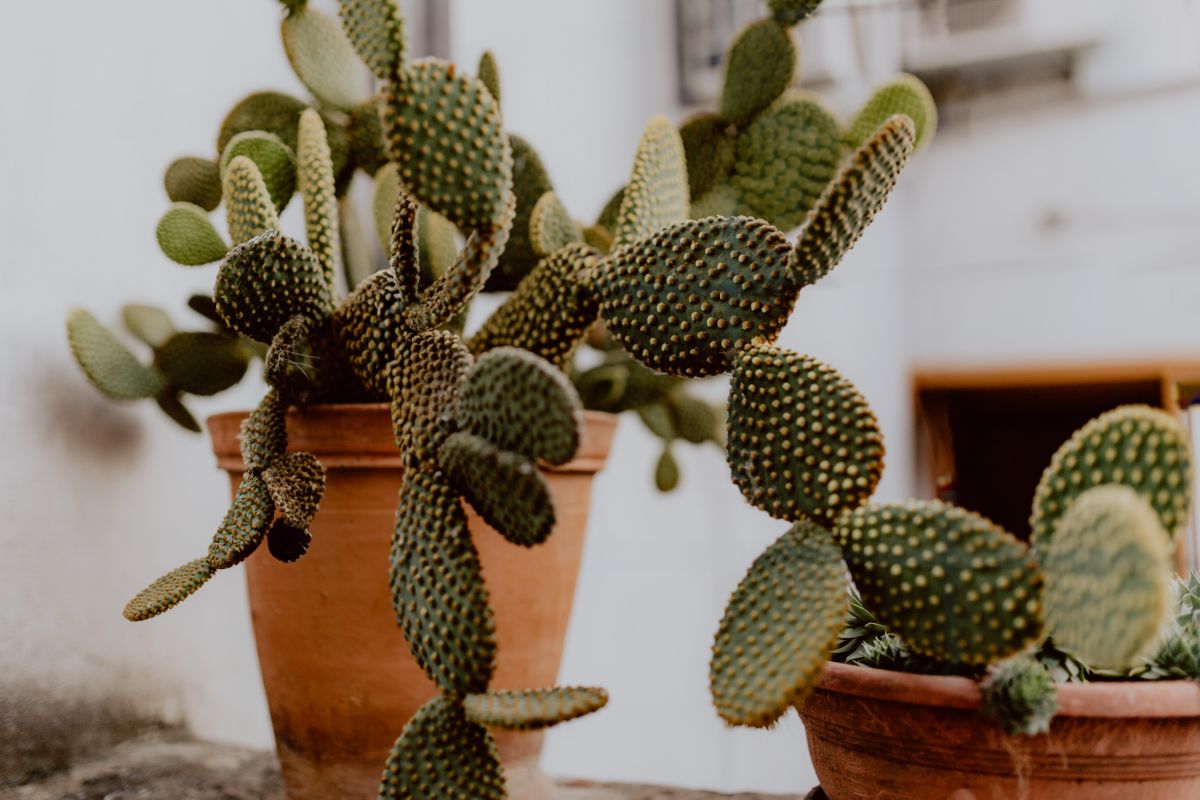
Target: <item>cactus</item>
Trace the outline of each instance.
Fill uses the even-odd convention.
[[[178,264],[192,266],[208,264],[221,260],[229,248],[201,207],[185,202],[176,202],[161,218],[156,229],[156,236],[160,247],[166,255]]]
[[[896,114],[903,114],[913,121],[915,129],[915,147],[922,147],[932,138],[937,122],[937,109],[929,90],[921,81],[912,75],[902,74],[876,89],[867,102],[846,127],[842,135],[843,141],[847,147],[856,148],[888,118]]]
[[[219,164],[220,174],[224,174],[233,158],[243,155],[253,161],[263,179],[272,203],[276,210],[281,213],[295,192],[297,176],[296,153],[275,134],[263,131],[244,131],[233,136],[222,151]]]
[[[185,156],[177,159],[169,165],[164,175],[164,187],[171,202],[188,202],[210,213],[221,203],[222,191],[219,169],[212,160],[193,156]]]
[[[1035,736],[1049,731],[1051,720],[1057,712],[1058,706],[1054,682],[1045,667],[1034,658],[1022,657],[1003,662],[993,668],[986,680],[981,683],[983,712],[997,721],[1008,735]]]
[[[463,708],[468,719],[487,726],[518,730],[534,730],[549,727],[596,711],[607,704],[608,696],[603,689],[592,687],[559,687],[539,690],[498,691],[468,695],[464,700]]]
[[[743,123],[772,104],[786,89],[793,79],[796,67],[797,54],[787,26],[772,19],[764,19],[750,24],[737,35],[727,55],[725,81],[721,95],[718,113],[723,120],[736,124]]]
[[[382,778],[379,796],[380,800],[416,800],[423,798],[469,797],[473,800],[501,800],[506,797],[504,777],[492,737],[482,725],[469,719],[463,706],[446,697],[436,697],[428,702],[408,723],[388,757]]]

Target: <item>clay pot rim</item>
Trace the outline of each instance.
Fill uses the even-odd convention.
[[[1057,685],[1058,716],[1104,718],[1163,718],[1200,717],[1200,682],[1189,680],[1134,681],[1130,680]],[[826,691],[907,704],[978,710],[982,699],[978,683],[966,677],[920,675],[832,662],[825,665],[818,688]]]
[[[288,410],[289,449],[312,451],[329,468],[397,468],[403,464],[392,433],[389,402],[317,404]],[[606,412],[583,410],[584,434],[576,458],[560,466],[542,465],[541,470],[549,472],[597,473],[607,460],[618,417]],[[241,422],[250,415],[250,410],[234,410],[211,415],[205,420],[219,468],[234,473],[245,471],[238,440]]]

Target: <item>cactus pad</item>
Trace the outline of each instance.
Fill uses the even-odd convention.
[[[155,396],[155,402],[167,416],[183,428],[198,433],[202,431],[199,423],[191,412],[180,402],[180,392],[169,388]]]
[[[585,276],[599,267],[599,260],[593,250],[585,245],[575,244],[564,248],[542,260],[521,282],[514,293],[485,322],[468,344],[473,352],[482,352],[501,346],[518,347],[532,352],[561,367],[565,364],[588,329],[597,320],[599,297],[585,285]]]
[[[273,205],[278,213],[282,213],[295,191],[297,176],[296,154],[275,134],[263,131],[244,131],[231,138],[221,155],[220,168],[223,174],[232,159],[238,156],[245,156],[255,163],[266,186]]]
[[[710,669],[710,685],[713,701],[721,717],[730,724],[763,727],[771,725],[792,706],[801,704],[817,682],[845,620],[848,604],[846,569],[840,553],[829,532],[810,522],[799,522],[787,531],[757,558],[732,595],[715,638]]]
[[[477,76],[498,104],[501,102],[501,90],[499,68],[493,52],[486,49],[481,55],[477,70]]]
[[[286,453],[275,459],[262,475],[275,506],[281,516],[289,525],[301,529],[307,529],[318,510],[326,485],[326,469],[315,456],[306,452]]]
[[[681,127],[679,131],[684,150],[688,175],[690,196],[694,201],[727,178],[733,166],[736,140],[729,132],[729,123],[712,113],[702,113],[687,120]]]
[[[902,115],[890,118],[864,143],[825,191],[809,215],[796,246],[792,270],[800,285],[810,285],[832,271],[856,242],[884,204],[912,151],[915,132],[912,122]]]
[[[251,356],[238,338],[226,334],[207,332],[181,332],[173,335],[155,351],[155,365],[164,373],[175,388],[192,394],[208,396],[218,393],[236,384],[244,376]]]
[[[323,269],[327,284],[332,287],[341,249],[335,179],[325,126],[319,114],[313,109],[307,109],[301,115],[298,127],[298,186],[303,199],[307,244]]]
[[[847,126],[843,135],[843,141],[847,147],[856,148],[893,114],[901,114],[911,118],[915,127],[914,148],[918,148],[933,138],[937,123],[937,109],[930,91],[920,79],[908,74],[900,74],[876,90],[867,102]]]
[[[614,248],[643,238],[666,226],[685,220],[689,213],[688,178],[682,140],[673,125],[664,117],[656,116],[649,121],[639,142],[630,180],[623,191],[618,212],[612,228]]]
[[[582,241],[583,235],[581,227],[570,215],[568,211],[554,192],[546,192],[536,203],[531,213],[529,224],[529,239],[534,252],[540,257],[544,257],[568,245]]]
[[[498,104],[479,81],[457,72],[452,64],[436,60],[423,60],[406,66],[388,86],[383,117],[392,160],[398,164],[403,184],[424,204],[445,216],[461,230],[490,229],[503,217],[512,180],[512,156],[508,138],[504,135]]]
[[[481,355],[467,373],[453,414],[459,427],[481,436],[499,448],[557,465],[567,462],[574,456],[580,441],[582,418],[578,396],[566,376],[543,359],[529,352],[505,346]]]
[[[198,266],[221,260],[229,248],[202,208],[187,202],[175,202],[157,223],[156,236],[161,251],[178,264],[189,266]]]
[[[583,716],[603,708],[608,702],[607,691],[597,687],[557,687],[545,689],[492,691],[482,694],[474,694],[464,697],[463,706],[467,718],[486,726],[514,730],[533,730],[545,728]]]
[[[264,396],[255,409],[243,422],[240,429],[239,438],[243,459],[248,469],[261,469],[269,466],[272,461],[286,451],[288,443],[286,420],[287,406],[277,391],[271,390]]]
[[[404,328],[402,320],[403,305],[395,274],[388,269],[373,274],[361,283],[336,309],[333,317],[335,334],[344,349],[356,375],[376,394],[383,395],[386,391],[387,364],[395,358],[395,347]]]
[[[222,188],[218,166],[211,160],[192,156],[177,158],[168,167],[164,176],[164,187],[171,202],[185,202],[193,204],[208,212],[213,211],[220,203],[222,195]]]
[[[981,685],[983,713],[997,721],[1008,735],[1034,736],[1049,732],[1051,721],[1058,709],[1054,681],[1045,667],[1034,658],[1021,657],[998,664]]]
[[[265,131],[275,134],[294,151],[296,144],[296,128],[300,114],[307,106],[302,100],[277,92],[258,92],[245,97],[233,107],[222,122],[217,141],[217,152],[222,153],[233,136],[244,131]]]
[[[864,603],[917,654],[964,664],[988,664],[1020,652],[1042,636],[1042,575],[1026,546],[979,514],[936,501],[861,507],[840,517],[833,529]]]
[[[513,192],[516,198],[516,209],[511,237],[495,269],[489,278],[486,288],[490,291],[505,291],[513,289],[538,261],[538,256],[533,251],[529,236],[529,224],[533,208],[539,199],[547,192],[553,191],[553,186],[546,170],[538,154],[531,144],[519,136],[510,133],[509,138],[513,160]]]
[[[1092,487],[1076,497],[1058,521],[1052,538],[1039,542],[1039,556],[1046,581],[1044,601],[1047,630],[1057,644],[1095,668],[1128,669],[1153,653],[1173,609],[1171,543],[1154,510],[1133,488],[1116,484]]]
[[[805,515],[823,524],[830,524],[843,511],[861,506],[873,493],[883,473],[884,443],[877,421],[865,399],[852,384],[831,367],[811,357],[768,345],[752,345],[740,354],[731,375],[727,459],[733,480],[750,503],[775,517],[794,521]]]
[[[332,311],[331,293],[320,266],[309,249],[272,229],[233,249],[221,264],[214,291],[214,298],[219,312],[230,328],[257,341],[269,343],[282,325],[296,315],[319,320]]]
[[[136,595],[124,608],[123,616],[130,621],[142,621],[156,616],[174,607],[196,591],[212,577],[214,572],[205,559],[197,559],[175,569],[159,578]]]
[[[1035,492],[1031,522],[1033,547],[1040,549],[1046,547],[1053,537],[1059,520],[1081,493],[1094,486],[1110,483],[1129,485],[1148,501],[1157,513],[1164,529],[1174,538],[1186,527],[1192,477],[1192,459],[1187,435],[1174,417],[1165,412],[1144,406],[1124,406],[1102,414],[1077,431],[1054,455]]]
[[[377,98],[358,105],[350,111],[348,124],[346,130],[351,158],[355,166],[372,175],[389,162],[383,139],[382,124],[380,117],[381,100]]]
[[[215,569],[227,568],[238,564],[252,553],[262,541],[272,520],[275,508],[267,484],[258,472],[251,471],[244,474],[231,506],[209,546],[208,563]]]
[[[397,444],[401,451],[416,459],[434,463],[442,441],[453,431],[451,412],[460,386],[473,359],[460,340],[452,333],[438,330],[403,338],[397,360],[390,369],[388,392],[392,400],[392,422]]]
[[[235,244],[241,244],[256,236],[279,227],[278,216],[263,178],[254,162],[245,156],[235,156],[226,167],[223,176],[227,226]]]
[[[73,356],[91,383],[108,397],[119,400],[131,400],[153,397],[166,389],[166,380],[160,372],[144,365],[104,326],[88,311],[76,308],[70,312],[67,322],[68,340]]]
[[[441,473],[427,466],[418,466],[405,471],[396,518],[396,531],[391,550],[391,586],[393,606],[414,658],[442,690],[451,693],[484,692],[494,672],[496,652],[493,617],[477,553],[466,527],[465,515],[457,493],[452,490]]]
[[[822,0],[768,0],[768,7],[775,20],[782,24],[791,26],[813,14],[821,4]]]
[[[389,80],[402,66],[405,49],[405,25],[403,16],[396,0],[339,0],[339,13],[344,31],[358,55],[376,77],[382,80]]]
[[[762,218],[783,230],[790,230],[800,224],[837,172],[842,156],[837,120],[820,102],[800,95],[786,95],[773,106],[754,119],[737,139],[736,156],[729,182],[739,197],[739,212]]]
[[[122,320],[127,330],[141,341],[153,348],[159,347],[174,334],[176,330],[168,315],[159,308],[147,305],[137,304],[126,304],[122,309]]]
[[[750,24],[737,35],[726,57],[726,74],[719,107],[719,115],[728,122],[742,123],[769,106],[784,92],[792,81],[796,69],[797,53],[788,28],[772,19],[764,19]]]
[[[664,446],[656,463],[654,476],[656,489],[661,492],[671,492],[678,486],[680,476],[679,466],[672,452],[669,442]]]
[[[512,543],[528,547],[540,544],[551,534],[555,521],[555,508],[546,483],[530,458],[498,448],[483,438],[460,430],[446,438],[439,452],[439,464],[453,485],[472,506],[481,518]]]
[[[757,339],[773,341],[786,323],[800,288],[787,269],[791,246],[784,235],[766,222],[745,217],[713,218],[683,222],[630,246],[615,250],[595,281],[601,298],[600,310],[611,334],[636,358],[653,369],[679,376],[711,375],[726,372],[737,349]]]
[[[296,527],[283,518],[278,518],[272,524],[267,534],[267,542],[268,550],[275,559],[284,563],[292,563],[305,555],[311,543],[312,537],[307,528]]]
[[[468,719],[462,705],[444,697],[436,697],[425,704],[408,723],[388,756],[378,795],[380,800],[431,800],[435,798],[469,798],[473,800],[504,800],[506,796],[504,774],[490,734],[484,727]]]
[[[305,7],[290,14],[283,20],[281,32],[285,52],[296,75],[322,104],[341,109],[349,109],[366,99],[365,83],[359,60],[352,45],[336,20],[313,8]]]

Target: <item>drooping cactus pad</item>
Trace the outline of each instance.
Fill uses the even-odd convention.
[[[349,109],[367,99],[364,74],[353,47],[337,21],[314,8],[306,6],[286,16],[282,24],[282,39],[285,51],[294,72],[316,98],[326,105],[341,109]]]
[[[276,210],[265,182],[255,163],[245,156],[235,156],[226,167],[223,174],[224,198],[226,209],[227,226],[235,244],[241,244],[256,236],[280,227]]]
[[[217,309],[230,328],[257,341],[269,343],[281,326],[296,315],[312,319],[322,319],[332,311],[331,293],[320,265],[308,248],[274,230],[261,234],[230,251],[219,269],[214,294]]]
[[[171,202],[185,202],[193,204],[211,213],[221,202],[222,188],[218,166],[211,160],[193,156],[186,156],[177,159],[168,166],[164,176],[164,187]]]
[[[687,219],[689,211],[688,178],[682,141],[674,126],[664,117],[658,116],[651,119],[644,130],[636,152],[631,177],[622,194],[618,212],[612,228],[614,248],[636,241],[665,227]]]
[[[199,423],[191,412],[181,403],[179,391],[168,388],[154,397],[155,402],[168,417],[177,424],[186,429],[198,433],[202,431]]]
[[[579,399],[569,380],[558,370],[534,354],[517,348],[505,347],[492,350],[480,356],[468,372],[462,386],[454,412],[459,427],[481,436],[499,448],[557,465],[567,462],[574,456],[580,441],[582,421]]]
[[[263,398],[255,409],[243,422],[240,429],[239,438],[242,456],[247,467],[251,469],[264,469],[277,457],[287,450],[288,440],[286,424],[286,413],[287,407],[277,391],[271,389]]]
[[[1047,633],[1062,647],[1096,668],[1128,669],[1153,653],[1173,609],[1171,542],[1153,508],[1132,488],[1114,484],[1093,487],[1078,495],[1057,522],[1053,536],[1039,543],[1039,558],[1046,581],[1044,600]]]
[[[229,248],[202,208],[187,202],[176,202],[161,218],[156,228],[156,237],[161,250],[174,262],[187,266],[194,266],[208,264],[222,259]]]
[[[468,343],[472,352],[480,353],[502,346],[518,347],[534,353],[559,367],[563,367],[586,332],[596,322],[599,306],[599,296],[587,287],[587,276],[599,268],[599,260],[594,250],[585,245],[575,244],[563,248],[542,260],[521,282],[511,296],[486,321]]]
[[[890,117],[896,114],[903,114],[913,121],[915,128],[914,147],[920,147],[931,139],[937,126],[937,108],[932,96],[924,83],[914,76],[907,74],[900,74],[878,88],[845,129],[843,140],[847,147],[856,148]]]
[[[738,355],[731,375],[727,459],[733,480],[749,502],[774,517],[795,521],[806,516],[827,525],[844,511],[858,507],[872,495],[883,473],[884,444],[877,421],[865,399],[852,384],[832,368],[811,357],[768,345],[751,345]]]
[[[207,562],[215,569],[228,568],[241,562],[257,548],[266,534],[275,510],[271,495],[266,482],[258,472],[251,471],[244,474],[230,509],[210,543]]]
[[[233,386],[244,376],[249,363],[250,355],[239,339],[227,334],[201,331],[174,333],[155,351],[155,364],[175,388],[196,395],[213,395]]]
[[[482,84],[468,75],[458,74],[452,64],[432,59],[416,62],[403,68],[385,95],[384,123],[392,160],[398,164],[403,184],[422,202],[445,216],[461,230],[491,229],[504,214],[512,179],[512,155],[507,136],[503,132],[498,104]]]
[[[144,365],[104,326],[91,314],[85,310],[76,308],[70,312],[67,322],[68,340],[73,356],[92,384],[111,399],[132,400],[153,397],[166,389],[166,379],[159,371]]]
[[[220,161],[220,168],[223,174],[232,159],[238,156],[245,156],[255,163],[263,180],[276,211],[281,213],[290,200],[296,189],[296,154],[275,134],[263,131],[244,131],[231,138],[222,153]]]
[[[482,519],[513,543],[528,547],[542,543],[551,534],[555,521],[555,508],[547,486],[532,460],[525,456],[500,449],[483,438],[460,430],[446,438],[439,452],[439,464],[452,484],[472,506]]]
[[[967,664],[988,664],[1022,651],[1042,635],[1042,575],[1027,547],[1010,534],[978,514],[937,501],[865,506],[840,517],[833,530],[865,605],[873,610],[882,622],[916,652],[934,658]]]
[[[388,80],[397,72],[403,62],[406,45],[404,19],[395,0],[339,0],[339,13],[346,35],[361,59],[376,77],[382,80]]]
[[[303,528],[292,525],[284,518],[280,517],[273,522],[267,534],[267,542],[268,550],[274,558],[285,563],[291,563],[296,561],[306,553],[311,543],[312,537],[307,528]]]
[[[714,217],[680,223],[637,243],[614,251],[595,280],[601,299],[600,310],[611,334],[634,356],[649,367],[672,375],[697,376],[719,374],[729,369],[735,350],[757,339],[773,341],[788,319],[799,289],[787,266],[792,246],[780,231],[759,219]]]
[[[503,690],[465,696],[463,706],[467,718],[486,726],[517,730],[533,730],[545,728],[586,715],[604,707],[608,700],[607,692],[601,687],[572,687],[526,690]]]
[[[306,530],[318,510],[325,488],[326,470],[315,456],[306,452],[294,452],[277,457],[262,474],[275,506],[282,518],[291,526]]]
[[[131,621],[142,621],[163,613],[181,602],[196,591],[208,581],[215,572],[205,559],[196,559],[175,569],[159,578],[136,595],[125,607],[123,614],[125,618]]]
[[[730,724],[763,727],[771,725],[792,706],[803,702],[816,683],[846,618],[848,601],[845,563],[829,532],[811,522],[800,522],[793,526],[757,558],[730,599],[715,639],[710,670],[710,690],[719,715]]]
[[[741,123],[767,107],[781,95],[792,81],[796,69],[797,53],[787,27],[771,19],[763,19],[750,24],[737,35],[726,57],[725,82],[720,101],[719,115],[728,122]]]
[[[428,800],[434,798],[460,798],[474,800],[502,800],[506,797],[504,775],[491,735],[483,726],[468,719],[462,705],[444,697],[436,697],[425,704],[408,723],[388,756],[379,791],[379,800]]]
[[[911,120],[901,115],[890,118],[865,142],[826,190],[811,212],[797,244],[792,270],[797,281],[804,285],[812,284],[832,271],[858,240],[875,215],[882,208],[913,148],[915,130]]]
[[[392,422],[397,444],[401,451],[416,459],[435,464],[437,452],[446,436],[453,432],[453,406],[461,383],[473,358],[456,335],[445,331],[428,331],[402,340],[397,361],[390,370],[388,392],[392,400]]]
[[[1059,521],[1076,497],[1091,487],[1109,483],[1122,484],[1134,489],[1151,504],[1168,534],[1175,538],[1185,526],[1189,508],[1192,460],[1188,438],[1179,423],[1168,413],[1144,406],[1124,406],[1105,413],[1090,421],[1058,449],[1042,477],[1035,492],[1031,522],[1033,546],[1038,549],[1046,547],[1054,535]]]
[[[494,635],[494,620],[477,553],[466,526],[465,516],[458,496],[438,470],[420,464],[405,472],[396,519],[396,531],[391,550],[391,586],[393,606],[415,660],[443,691],[451,693],[484,692],[495,669],[496,645]]]

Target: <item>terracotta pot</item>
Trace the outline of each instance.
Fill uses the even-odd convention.
[[[313,452],[328,469],[327,490],[313,527],[310,551],[295,564],[280,564],[262,546],[246,563],[249,598],[261,670],[289,800],[375,798],[384,761],[402,726],[436,690],[411,656],[392,610],[388,585],[388,554],[402,472],[386,404],[320,406],[288,413],[290,449]],[[585,437],[576,460],[546,473],[559,516],[556,529],[545,544],[528,550],[511,545],[467,508],[469,527],[480,554],[496,615],[499,658],[493,688],[532,688],[555,684],[576,583],[588,513],[591,481],[607,457],[615,424],[614,416],[587,412]],[[514,796],[539,797],[548,785],[536,770],[541,734],[497,731],[496,738]],[[211,416],[208,424],[219,466],[229,472],[234,491],[244,470],[236,437],[245,412]]]
[[[916,675],[829,663],[819,687],[800,710],[806,728],[810,753],[822,787],[831,800],[1188,800],[1200,799],[1200,684],[1189,681],[1104,682],[1058,686],[1059,713],[1047,734],[1034,737],[1009,737],[979,711],[981,696],[976,682],[964,678]]]

